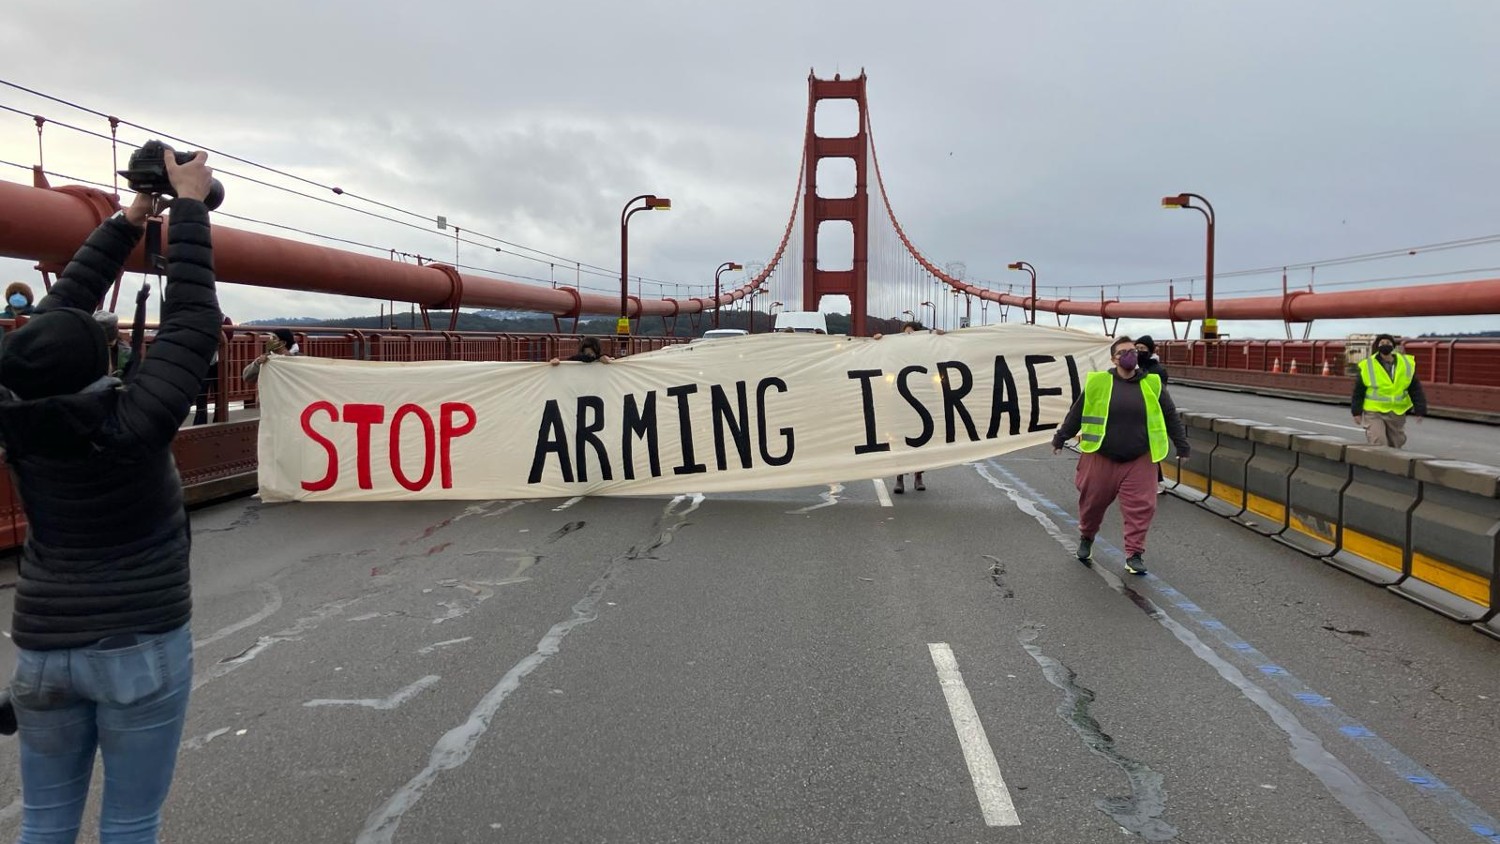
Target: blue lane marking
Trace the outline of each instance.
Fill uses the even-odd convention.
[[[1163,581],[1154,572],[1144,578],[1121,575],[1129,586],[1141,585],[1161,596],[1186,601],[1190,623],[1210,631],[1243,662],[1270,677],[1279,689],[1302,703],[1377,761],[1389,767],[1395,774],[1414,786],[1418,793],[1443,805],[1452,817],[1482,839],[1493,844],[1500,844],[1500,822],[1432,773],[1335,706],[1329,699],[1313,690],[1294,675],[1279,666],[1221,622],[1208,615],[1196,604],[1186,600],[1186,596]],[[1039,506],[1049,511],[1063,523],[1076,528],[1078,523],[1073,516],[1030,486],[996,460],[985,461]],[[1094,545],[1096,566],[1100,561],[1101,550],[1122,564],[1126,555],[1117,547],[1096,537]],[[1183,603],[1172,602],[1175,606],[1184,607]]]

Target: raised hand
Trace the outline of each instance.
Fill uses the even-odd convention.
[[[164,157],[164,161],[169,178],[178,197],[194,199],[201,201],[207,198],[212,186],[212,169],[206,165],[207,153],[199,150],[192,160],[184,164],[177,164],[174,153],[169,149]]]

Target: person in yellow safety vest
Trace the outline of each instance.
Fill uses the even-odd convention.
[[[1191,447],[1176,408],[1158,375],[1145,373],[1140,367],[1140,356],[1130,337],[1120,337],[1110,346],[1114,370],[1089,373],[1080,396],[1053,437],[1053,453],[1059,452],[1066,441],[1077,435],[1080,439],[1075,485],[1079,491],[1079,545],[1076,558],[1089,565],[1093,543],[1109,505],[1118,498],[1123,522],[1127,572],[1136,576],[1148,573],[1143,558],[1146,537],[1157,507],[1157,465],[1168,456],[1170,441],[1181,458],[1189,457]]]
[[[1396,353],[1397,341],[1391,334],[1379,334],[1373,344],[1374,353],[1360,362],[1351,400],[1351,411],[1356,423],[1364,427],[1367,441],[1373,445],[1403,448],[1407,438],[1404,428],[1407,414],[1412,412],[1419,420],[1427,414],[1427,404],[1420,382],[1417,377],[1414,356]]]

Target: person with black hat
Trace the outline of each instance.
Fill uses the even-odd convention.
[[[1168,371],[1155,354],[1156,344],[1153,338],[1148,335],[1142,335],[1135,340],[1135,347],[1138,353],[1140,370],[1144,374],[1153,374],[1159,377],[1165,386],[1169,381]]]
[[[1135,339],[1135,347],[1137,351],[1139,362],[1138,366],[1142,374],[1149,375],[1153,374],[1158,376],[1164,387],[1169,381],[1168,370],[1155,355],[1156,343],[1150,335],[1143,335]],[[1160,464],[1157,465],[1158,494],[1165,494],[1167,489],[1164,485],[1164,474]]]
[[[1416,374],[1415,357],[1397,351],[1398,343],[1391,334],[1378,334],[1374,340],[1372,354],[1360,362],[1351,397],[1351,410],[1356,424],[1364,427],[1368,444],[1401,449],[1406,442],[1405,421],[1409,412],[1419,419],[1427,415],[1427,404],[1421,384]]]
[[[202,152],[186,164],[166,155],[165,166],[174,189],[167,249],[169,265],[159,328],[150,352],[125,384],[113,377],[107,337],[94,312],[138,242],[159,198],[143,195],[95,229],[24,325],[6,335],[0,349],[0,437],[30,524],[18,567],[11,637],[19,650],[10,692],[19,727],[22,790],[21,841],[73,841],[79,831],[97,751],[103,753],[104,781],[99,833],[101,841],[154,840],[175,767],[192,681],[190,530],[171,446],[218,346],[219,308],[216,293],[207,196],[212,180]]]
[[[241,379],[248,384],[257,383],[262,366],[273,356],[283,355],[296,356],[301,354],[300,349],[291,330],[284,328],[278,328],[272,330],[272,336],[267,339],[265,351],[244,368]]]

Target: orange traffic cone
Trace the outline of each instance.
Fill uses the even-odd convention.
[[[1290,360],[1290,365],[1288,370],[1288,374],[1297,374],[1297,362],[1295,358]]]
[[[1329,362],[1326,358],[1324,359],[1321,371],[1321,376],[1326,377],[1330,375],[1331,371]]]
[[[1271,370],[1273,374],[1279,374],[1281,371],[1281,363],[1279,357],[1274,360],[1272,370]]]

